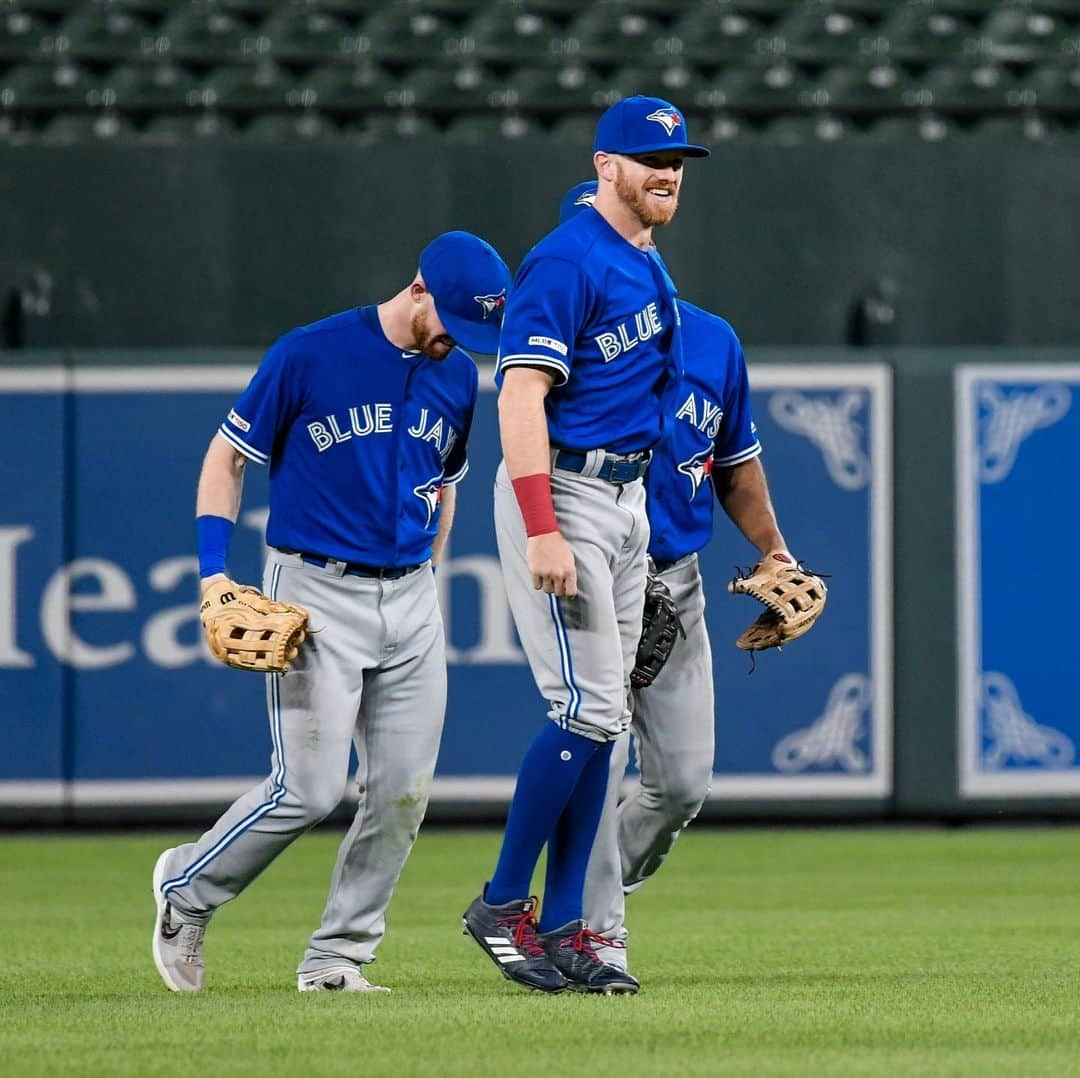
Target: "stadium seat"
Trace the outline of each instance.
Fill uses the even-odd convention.
[[[587,108],[604,108],[616,99],[607,82],[590,69],[579,65],[571,65],[558,68],[524,68],[513,73],[508,82],[508,104],[515,105],[529,111],[562,111]]]
[[[501,83],[482,67],[470,65],[454,69],[444,68],[426,68],[412,75],[388,94],[388,105],[401,108],[415,108],[427,112],[449,112],[500,107],[506,103],[506,95]]]
[[[558,60],[560,56],[561,31],[553,21],[541,14],[509,6],[499,6],[479,13],[463,30],[458,46],[464,56],[486,62],[522,64],[541,64]]]
[[[504,141],[512,141],[543,136],[543,130],[534,120],[517,113],[460,116],[450,124],[446,132],[446,141],[474,145],[487,145]]]
[[[396,84],[383,69],[372,63],[362,62],[350,65],[327,65],[316,68],[300,80],[302,87],[314,93],[314,100],[321,107],[373,110],[387,107]]]
[[[1074,31],[1063,18],[1044,11],[1006,7],[997,11],[984,22],[979,37],[980,50],[999,62],[1022,63],[1053,59],[1066,53],[1071,45],[1074,51],[1080,38],[1080,32]]]
[[[1031,95],[1032,100],[1040,109],[1053,113],[1065,113],[1075,119],[1080,113],[1080,61],[1043,65],[1037,68],[1024,80],[1023,89]]]
[[[15,8],[6,10],[0,16],[0,62],[18,62],[32,59],[41,52],[43,42],[51,36],[50,26],[40,15]]]
[[[287,8],[272,15],[259,26],[259,36],[266,39],[270,54],[278,61],[320,62],[355,54],[358,49],[357,36],[342,18],[316,9]]]
[[[609,81],[610,88],[620,97],[642,94],[664,98],[685,109],[709,89],[709,81],[696,69],[683,64],[670,64],[656,67],[636,66],[623,67],[617,70]]]
[[[449,44],[460,36],[455,27],[443,17],[430,12],[405,8],[392,7],[379,11],[364,22],[358,39],[360,51],[379,63],[419,63],[440,61],[453,53]]]
[[[272,62],[263,61],[255,65],[222,67],[211,70],[202,85],[202,100],[208,105],[235,110],[252,110],[304,104],[304,100],[293,79],[287,72]]]
[[[365,144],[421,138],[431,139],[438,137],[438,130],[431,120],[412,111],[404,111],[396,113],[377,114],[346,125],[342,133],[350,139]]]
[[[778,145],[800,145],[810,143],[834,143],[850,137],[855,133],[850,121],[829,113],[781,117],[768,123],[761,132],[760,142]]]
[[[211,141],[236,135],[236,125],[232,119],[211,109],[199,112],[176,114],[162,114],[153,117],[143,132],[143,141],[170,143]]]
[[[329,139],[337,137],[337,127],[330,118],[312,109],[305,109],[291,114],[280,114],[268,113],[257,116],[242,132],[244,140],[275,142]]]
[[[790,13],[793,7],[792,0],[729,0],[706,0],[707,5],[730,7],[738,11],[759,16],[772,17],[782,17]]]
[[[710,85],[704,96],[700,96],[694,103],[700,107],[728,108],[740,112],[774,112],[785,111],[813,104],[813,87],[807,77],[796,67],[782,59],[764,59],[753,64],[726,72]]]
[[[123,109],[174,109],[194,106],[199,100],[197,79],[186,69],[168,60],[154,65],[136,64],[120,66],[109,71],[103,80],[110,102]]]
[[[53,43],[56,52],[68,54],[79,61],[117,62],[127,60],[137,60],[140,56],[152,52],[153,33],[148,22],[140,16],[124,9],[89,7],[75,12],[63,20],[57,30]]]
[[[858,16],[833,9],[827,6],[809,5],[799,7],[773,27],[770,37],[770,51],[784,54],[796,62],[814,64],[850,62],[857,58],[865,41],[871,36],[870,25]]]
[[[767,25],[759,18],[723,5],[709,4],[690,12],[676,24],[672,36],[680,45],[679,52],[691,62],[706,65],[730,65],[746,61],[758,51],[758,42],[768,37]]]
[[[971,25],[958,16],[923,3],[913,3],[903,6],[882,23],[877,33],[876,44],[894,60],[907,63],[937,62],[958,59],[974,45],[975,33]]]
[[[1035,111],[1028,111],[1020,115],[994,116],[977,122],[968,137],[990,141],[1000,141],[1014,144],[1025,141],[1040,143],[1051,142],[1059,131],[1059,127],[1050,118]]]
[[[99,105],[102,99],[99,81],[86,69],[65,61],[54,66],[42,65],[27,65],[14,67],[0,77],[0,107],[37,110],[80,109],[88,105]]]
[[[829,107],[843,111],[869,111],[892,110],[917,105],[916,89],[911,79],[903,69],[894,64],[886,57],[826,70],[817,85]]]
[[[41,141],[52,143],[101,142],[113,141],[120,138],[129,138],[135,135],[135,127],[130,121],[110,111],[90,114],[61,114],[50,120],[41,132]]]
[[[189,7],[178,11],[166,20],[159,29],[160,50],[180,60],[193,62],[220,63],[248,58],[258,51],[256,37],[250,25],[238,16],[212,8]]]
[[[979,19],[984,18],[1001,6],[1003,0],[938,0],[937,7],[941,10],[954,14]]]
[[[586,146],[591,147],[594,142],[599,111],[572,115],[561,118],[551,127],[550,136],[553,141],[560,145]],[[587,166],[583,171],[588,171]]]
[[[643,57],[658,51],[658,44],[666,38],[665,28],[653,17],[613,3],[599,3],[575,19],[567,29],[563,47],[566,58],[587,63],[616,64],[628,58]]]
[[[940,110],[975,111],[1013,106],[1022,103],[1015,77],[1005,68],[988,61],[974,61],[933,67],[918,84],[918,99],[920,104]]]
[[[946,117],[929,111],[924,111],[915,115],[895,116],[888,117],[874,121],[862,136],[865,140],[884,143],[913,142],[938,143],[958,136],[958,130],[954,122]]]

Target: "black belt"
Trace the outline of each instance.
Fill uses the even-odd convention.
[[[425,563],[419,563],[398,567],[382,567],[360,563],[344,563],[343,574],[369,578],[389,580],[397,579],[421,569]],[[328,562],[338,560],[319,555],[290,550],[282,549],[282,553],[298,555],[304,563],[316,566],[320,568],[326,568]]]
[[[595,477],[617,484],[624,484],[643,478],[647,471],[652,454],[646,450],[645,453],[628,455],[605,454],[603,461]],[[559,469],[577,473],[583,472],[589,464],[589,454],[570,450],[558,449],[555,454],[554,467]]]
[[[662,573],[667,571],[690,557],[692,555],[685,555],[678,558],[672,559],[651,558],[653,568],[656,573]]]

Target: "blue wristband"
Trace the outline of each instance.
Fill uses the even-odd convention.
[[[234,529],[234,522],[220,516],[203,515],[196,518],[200,579],[219,573],[224,573],[229,543]]]

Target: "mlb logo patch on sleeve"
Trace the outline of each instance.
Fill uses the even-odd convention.
[[[228,421],[238,428],[245,432],[250,432],[251,426],[249,422],[245,420],[234,410],[230,410],[228,414]]]
[[[568,346],[560,341],[544,336],[530,336],[527,343],[531,346],[545,347],[563,356],[567,356],[568,352]]]

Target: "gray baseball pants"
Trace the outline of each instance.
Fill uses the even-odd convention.
[[[177,847],[168,860],[163,888],[182,919],[204,920],[253,881],[289,844],[336,808],[347,790],[350,745],[356,746],[359,808],[338,852],[322,922],[310,940],[299,971],[370,962],[385,932],[387,907],[424,815],[444,721],[446,686],[443,625],[429,565],[394,581],[345,575],[339,562],[322,569],[305,563],[298,556],[270,550],[263,589],[270,596],[308,608],[314,632],[286,676],[267,676],[267,696],[273,751],[270,777],[241,797],[198,842]]]
[[[552,496],[560,531],[573,552],[578,580],[578,596],[558,599],[534,588],[526,557],[527,538],[521,513],[503,462],[497,472],[495,488],[495,524],[501,564],[509,603],[537,688],[549,704],[549,717],[570,731],[601,743],[615,739],[629,727],[629,680],[641,631],[649,533],[643,481],[615,485],[602,479],[556,469],[551,474]],[[604,455],[598,450],[594,455],[598,467]]]
[[[696,815],[710,790],[714,752],[714,692],[711,649],[704,616],[705,602],[697,555],[691,555],[660,574],[677,604],[687,637],[676,642],[669,661],[651,686],[634,692],[631,730],[621,736],[613,749],[607,798],[586,878],[584,916],[594,931],[625,944],[625,897],[658,870],[683,830]],[[640,772],[640,783],[619,803],[632,736]],[[625,967],[625,950],[605,949],[604,959]]]

